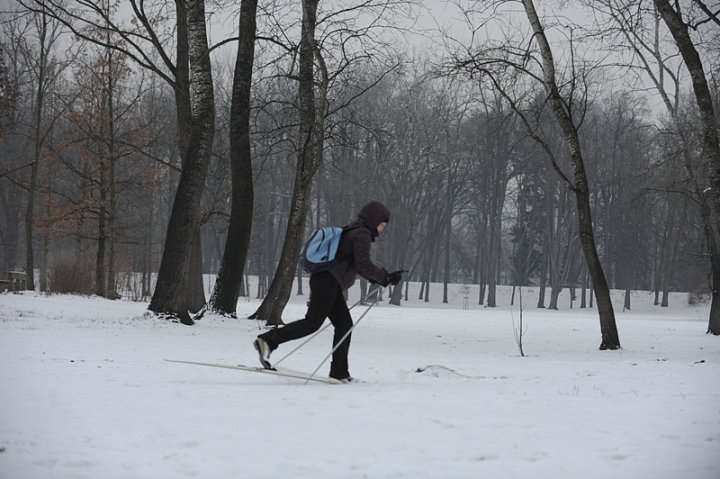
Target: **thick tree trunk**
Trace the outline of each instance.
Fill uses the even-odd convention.
[[[714,256],[711,265],[712,269],[712,290],[711,311],[707,334],[720,335],[720,318],[718,312],[720,309],[720,295],[717,290],[720,289],[720,261],[717,261],[717,256]]]
[[[574,183],[573,188],[575,192],[578,214],[580,240],[597,300],[602,339],[600,349],[620,349],[620,343],[613,308],[605,275],[597,252],[592,225],[589,190],[577,129],[565,107],[556,83],[554,62],[551,49],[537,14],[532,0],[523,0],[526,13],[535,34],[535,38],[540,48],[543,61],[543,71],[545,87],[552,110],[565,136],[574,170]]]
[[[303,14],[299,61],[299,89],[298,93],[300,120],[297,155],[297,168],[291,205],[281,257],[267,295],[258,309],[250,318],[266,320],[268,325],[277,325],[282,324],[281,316],[291,294],[292,283],[304,234],[304,227],[310,200],[312,180],[322,161],[324,130],[324,115],[326,100],[327,74],[315,38],[316,16],[319,0],[305,0],[303,4]],[[318,60],[321,79],[316,100],[314,59]]]
[[[214,94],[206,31],[204,0],[185,0],[176,2],[178,9],[178,83],[175,87],[180,131],[179,143],[183,160],[183,167],[170,218],[156,288],[148,309],[157,313],[165,313],[180,319],[185,324],[192,324],[192,320],[187,313],[192,307],[188,293],[191,256],[193,252],[194,235],[199,234],[200,206],[211,153],[214,130]],[[187,58],[188,72],[188,89],[183,88],[182,58]],[[185,32],[188,42],[181,41]],[[182,47],[183,43],[187,45],[186,53]]]
[[[242,0],[240,13],[238,51],[236,59],[230,122],[230,143],[232,190],[231,212],[227,237],[220,269],[211,298],[208,304],[209,310],[235,317],[237,304],[250,242],[253,217],[254,194],[250,134],[250,103],[255,44],[257,0]]]
[[[706,240],[708,244],[711,267],[711,283],[712,289],[711,293],[712,297],[707,334],[720,335],[720,246],[714,233],[713,222],[710,218],[711,214],[707,205],[702,205],[703,215],[706,219],[704,222],[704,228]]]

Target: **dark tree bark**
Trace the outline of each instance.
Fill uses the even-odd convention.
[[[254,194],[250,134],[250,104],[255,45],[257,0],[242,0],[240,11],[238,51],[236,59],[232,97],[230,125],[230,143],[232,194],[231,212],[227,237],[220,270],[208,306],[209,310],[235,317],[237,304],[250,242],[253,217]]]
[[[539,280],[539,292],[538,297],[537,308],[541,309],[545,308],[545,296],[546,292],[547,276],[549,262],[548,258],[549,254],[547,243],[543,247],[544,252],[541,261]]]
[[[109,183],[108,194],[109,198],[108,205],[108,231],[109,235],[108,254],[108,263],[106,292],[106,297],[113,299],[118,299],[116,279],[116,262],[117,218],[117,192],[118,186],[116,182],[116,166],[118,155],[116,142],[115,109],[115,59],[114,50],[108,48],[106,52],[108,67],[107,83],[108,137],[107,141],[108,165],[108,177]]]
[[[313,177],[321,164],[324,134],[324,116],[326,101],[327,73],[315,39],[316,17],[319,0],[305,0],[303,4],[303,13],[299,60],[299,85],[298,93],[300,121],[297,150],[297,167],[292,199],[285,238],[279,263],[267,294],[257,311],[249,318],[266,320],[268,325],[277,325],[282,324],[281,316],[291,294],[292,283],[297,266],[297,260],[302,244],[308,208],[311,200],[310,196]],[[319,61],[320,75],[317,96],[315,90],[315,60]]]
[[[47,81],[46,74],[50,47],[48,43],[48,18],[43,4],[38,18],[39,56],[37,63],[37,89],[35,97],[35,105],[33,130],[33,159],[31,165],[27,205],[25,216],[25,235],[26,257],[25,267],[26,275],[26,289],[35,290],[34,273],[34,249],[33,238],[35,229],[34,222],[34,209],[38,172],[43,141],[42,124],[45,99],[45,90]]]
[[[179,317],[184,324],[193,324],[187,310],[193,309],[189,292],[190,281],[188,280],[193,249],[194,235],[199,234],[200,212],[200,203],[210,159],[214,130],[214,94],[208,44],[206,32],[204,0],[178,0],[176,4],[178,17],[178,53],[176,95],[180,134],[179,141],[183,164],[180,180],[173,205],[155,291],[148,309],[158,313],[167,313]]]
[[[683,20],[680,13],[674,9],[668,0],[654,0],[655,5],[675,40],[684,62],[690,74],[702,125],[701,137],[704,153],[709,161],[709,176],[711,188],[709,193],[714,211],[710,212],[709,237],[711,252],[711,265],[713,284],[711,309],[707,333],[716,335],[720,335],[720,259],[717,255],[720,212],[720,140],[718,136],[718,125],[711,94],[700,56],[691,39],[687,25]]]
[[[551,49],[537,14],[532,0],[523,0],[526,14],[535,34],[535,38],[540,48],[543,64],[544,85],[552,111],[565,137],[573,166],[575,183],[571,186],[575,194],[578,212],[580,240],[597,299],[602,338],[600,350],[617,349],[621,347],[607,281],[598,255],[594,236],[590,204],[589,187],[577,130],[560,94],[556,81],[554,60]]]

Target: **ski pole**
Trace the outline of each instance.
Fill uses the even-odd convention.
[[[288,353],[279,360],[272,364],[276,366],[300,349],[306,344],[316,337],[320,334],[333,323],[329,322],[328,323],[303,342]],[[367,300],[371,293],[369,293],[364,297],[359,300],[348,309],[350,311],[358,305],[362,303]]]
[[[327,355],[314,371],[310,375],[304,384],[308,384],[309,382],[315,375],[319,370],[332,355],[349,336],[353,330],[370,310],[374,306],[378,303],[380,295],[380,288],[375,290],[376,296],[374,300],[368,307],[362,315],[358,318],[347,332],[341,339],[333,348],[331,352]]]

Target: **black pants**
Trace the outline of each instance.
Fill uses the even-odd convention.
[[[285,342],[307,336],[317,331],[322,325],[325,318],[329,318],[334,328],[333,349],[337,346],[340,341],[351,328],[353,323],[343,292],[337,280],[328,271],[311,275],[310,280],[310,300],[305,318],[288,324],[260,335],[273,349]],[[337,378],[344,378],[349,375],[348,364],[348,357],[351,335],[348,336],[333,354],[330,372],[330,376]]]

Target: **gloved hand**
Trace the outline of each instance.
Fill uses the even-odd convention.
[[[387,273],[386,276],[386,284],[388,283],[394,285],[394,286],[398,284],[401,280],[402,278],[402,274],[403,270],[399,270],[391,273]]]

